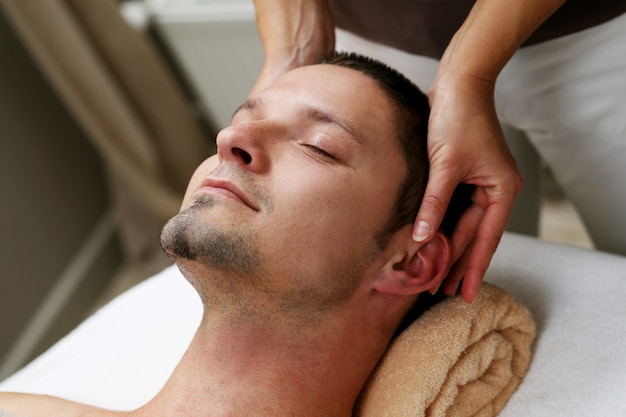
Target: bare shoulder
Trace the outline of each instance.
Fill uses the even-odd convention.
[[[101,417],[118,416],[120,417],[126,414],[112,412],[87,405],[69,401],[55,397],[40,395],[13,393],[0,393],[0,410],[9,414],[10,417],[47,417],[51,416],[66,417]]]

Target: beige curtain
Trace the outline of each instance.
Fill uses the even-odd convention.
[[[208,155],[213,140],[205,133],[158,53],[144,34],[127,24],[119,12],[117,2],[110,0],[0,0],[2,10],[42,70],[101,154],[109,175],[123,247],[131,260],[151,256],[158,249],[158,234],[164,222],[177,211],[188,179],[198,163]]]

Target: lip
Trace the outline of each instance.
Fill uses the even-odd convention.
[[[259,209],[255,204],[254,205],[242,190],[230,181],[225,179],[207,178],[201,184],[200,190],[205,189],[242,203],[258,213]]]

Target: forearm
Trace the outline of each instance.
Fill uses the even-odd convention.
[[[312,63],[334,50],[335,43],[334,34],[334,25],[326,0],[255,0],[256,16],[259,33],[262,41],[265,54],[266,65],[283,66],[285,70]]]
[[[451,41],[442,58],[438,76],[438,80],[471,79],[480,80],[490,83],[494,83],[499,73],[520,46],[536,29],[545,20],[565,2],[564,0],[477,0],[470,13]]]

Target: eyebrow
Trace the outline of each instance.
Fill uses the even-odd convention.
[[[257,97],[249,99],[248,99],[236,109],[233,113],[232,117],[233,117],[237,114],[242,111],[253,111],[257,109],[261,106],[261,99]]]
[[[351,127],[346,122],[319,108],[306,104],[297,106],[297,111],[307,119],[312,121],[335,125],[344,131],[348,136],[351,139],[358,144],[361,144],[359,137]],[[247,100],[234,111],[233,116],[242,111],[249,111],[251,112],[259,109],[263,104],[263,100],[259,97],[255,97]]]
[[[308,105],[303,105],[298,108],[305,116],[308,120],[334,125],[340,128],[354,141],[358,144],[362,144],[358,137],[350,126],[342,120],[323,110],[319,108]]]

